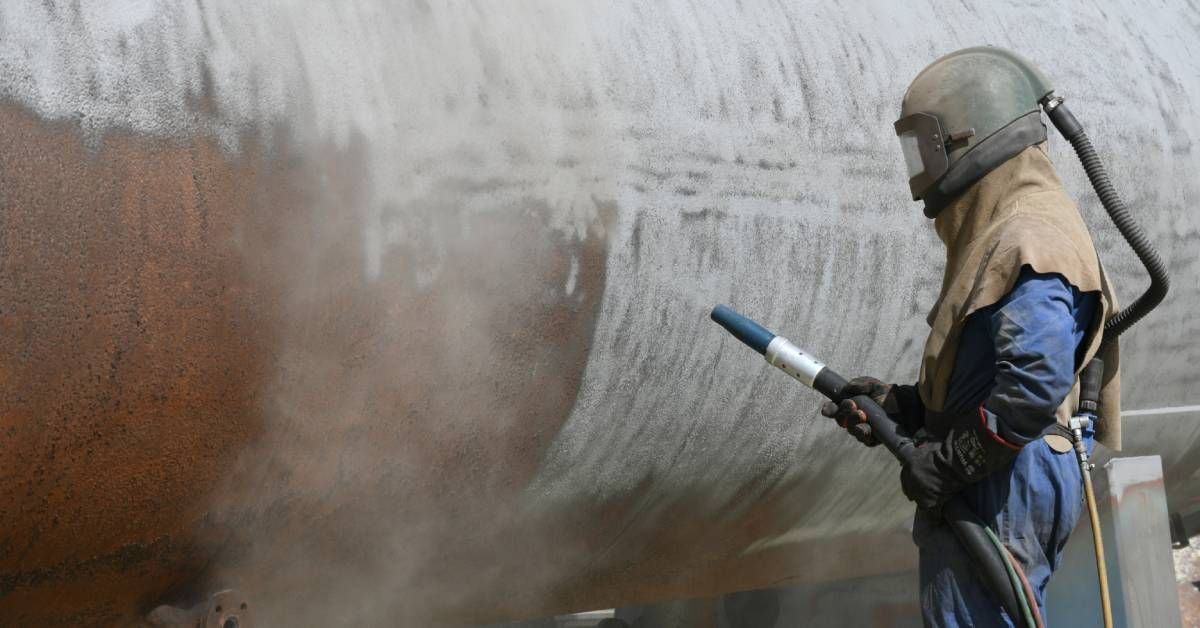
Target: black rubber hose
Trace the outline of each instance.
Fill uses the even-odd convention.
[[[975,564],[979,577],[1014,621],[1023,616],[1022,607],[1005,563],[1006,557],[996,552],[988,535],[986,524],[973,513],[960,496],[953,496],[942,508],[942,516]],[[905,466],[910,464],[916,446],[912,440],[872,398],[859,394],[851,398],[864,413],[876,439]],[[765,328],[722,304],[713,309],[710,317],[745,344],[763,355],[776,336]],[[800,379],[831,400],[839,403],[846,398],[847,380],[831,368],[824,366],[813,376],[811,383]]]
[[[1132,303],[1110,317],[1105,324],[1103,344],[1113,341],[1157,306],[1165,297],[1169,289],[1169,277],[1164,263],[1113,187],[1103,165],[1082,126],[1065,106],[1061,99],[1050,94],[1042,102],[1043,108],[1054,125],[1073,147],[1092,185],[1111,219],[1149,273],[1152,282],[1147,290]]]
[[[942,517],[971,558],[975,568],[976,574],[1008,614],[1015,625],[1025,616],[1005,565],[1005,557],[997,553],[987,536],[986,525],[967,505],[960,496],[953,496],[942,507]]]
[[[1017,623],[1023,617],[1022,606],[1008,574],[1004,557],[996,552],[987,536],[986,525],[967,505],[960,496],[953,496],[942,507],[942,517],[972,560],[979,578],[1013,620]],[[860,395],[852,398],[866,416],[873,435],[904,465],[909,464],[914,445],[910,439],[903,435],[896,424],[877,403],[869,397]],[[845,398],[843,391],[847,384],[846,380],[830,368],[825,366],[814,380],[814,388],[832,400],[839,401]]]
[[[914,443],[873,399],[864,395],[851,397],[856,404],[865,414],[873,436],[903,464],[908,464]],[[839,402],[847,398],[843,393],[848,381],[826,365],[814,379],[813,388],[835,402]]]

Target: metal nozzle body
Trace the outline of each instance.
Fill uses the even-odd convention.
[[[808,387],[813,388],[832,399],[840,400],[839,394],[841,389],[845,384],[845,380],[813,357],[785,338],[776,335],[752,320],[724,305],[719,305],[711,312],[711,318],[743,343],[763,355],[767,362],[783,371]]]
[[[826,366],[786,339],[780,336],[775,336],[770,342],[764,355],[768,363],[782,370],[810,388],[814,387],[816,378]]]

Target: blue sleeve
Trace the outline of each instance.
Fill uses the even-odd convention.
[[[1078,347],[1084,336],[1094,308],[1095,295],[1079,293],[1057,274],[1036,274],[1026,267],[1013,289],[990,314],[990,332],[994,340],[996,373],[992,389],[984,403],[984,415],[991,428],[1006,441],[1022,446],[1039,437],[1056,422],[1055,413],[1074,385]]]

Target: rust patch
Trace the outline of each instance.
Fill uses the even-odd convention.
[[[752,542],[784,532],[812,478],[772,488],[734,520],[713,516],[708,495],[683,495],[645,507],[641,494],[568,512],[531,512],[519,498],[575,402],[605,281],[605,206],[584,239],[563,236],[546,225],[551,211],[541,200],[509,194],[522,185],[499,176],[447,174],[415,202],[378,202],[365,193],[370,146],[362,137],[344,147],[290,145],[287,129],[277,130],[268,145],[247,135],[241,156],[232,161],[205,137],[177,143],[111,133],[95,151],[83,147],[72,124],[48,124],[13,106],[0,111],[0,228],[0,501],[14,506],[0,511],[0,623],[93,626],[124,625],[158,605],[233,586],[247,595],[264,625],[462,623],[544,615],[612,604],[637,604],[810,579],[795,565],[869,564],[883,572],[910,559],[908,542],[828,539],[741,555]],[[373,263],[366,244],[371,229],[388,234]],[[862,547],[854,561],[834,553]]]
[[[0,410],[0,502],[9,506],[0,510],[0,618],[15,625],[109,625],[134,613],[140,602],[178,585],[205,563],[191,528],[205,511],[204,495],[218,482],[231,456],[260,429],[252,406],[270,342],[234,244],[236,226],[251,207],[246,192],[257,184],[257,174],[228,165],[212,142],[170,145],[113,133],[95,153],[84,147],[73,124],[45,124],[18,107],[0,108]]]
[[[414,206],[384,208],[380,215],[424,222],[426,234],[385,246],[377,278],[368,277],[363,230],[397,228],[364,216],[366,142],[295,152],[284,129],[275,132],[269,152],[249,134],[236,161],[205,137],[175,143],[112,132],[94,151],[82,145],[75,124],[49,124],[15,106],[0,109],[0,384],[0,502],[13,506],[0,511],[0,624],[93,626],[126,625],[160,603],[235,585],[256,601],[259,621],[274,625],[496,612],[476,607],[466,611],[452,593],[498,583],[481,565],[521,566],[530,547],[546,553],[545,530],[512,509],[577,395],[605,279],[604,224],[598,220],[584,240],[562,237],[545,225],[549,210],[536,199],[521,199],[471,214],[459,209],[463,196],[492,194],[451,180]]]

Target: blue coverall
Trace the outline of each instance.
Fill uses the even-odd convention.
[[[969,316],[963,329],[944,408],[945,414],[978,412],[981,405],[990,428],[1008,442],[1023,446],[1012,466],[993,473],[961,493],[969,507],[991,526],[1022,566],[1034,590],[1039,606],[1044,608],[1044,592],[1052,572],[1059,566],[1063,548],[1081,512],[1082,486],[1074,454],[1054,452],[1041,437],[1055,422],[1055,411],[1070,392],[1084,351],[1081,345],[1095,313],[1097,294],[1079,292],[1056,274],[1037,274],[1025,266],[1012,290],[998,302]],[[974,573],[969,558],[949,529],[919,508],[914,523],[913,538],[918,547],[922,613],[927,627],[969,626],[986,628],[1014,625]],[[1093,434],[1084,433],[1089,451]]]

